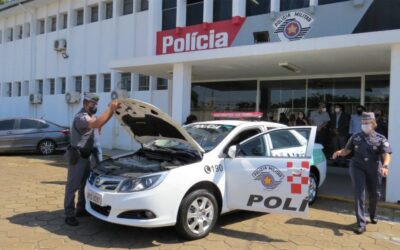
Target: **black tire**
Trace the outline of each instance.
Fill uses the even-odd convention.
[[[38,145],[38,150],[40,154],[45,155],[50,155],[54,153],[56,148],[56,144],[51,140],[46,140],[48,139],[41,141]]]
[[[316,175],[312,172],[310,172],[309,183],[309,193],[307,198],[309,202],[309,205],[312,205],[315,201],[317,197],[318,193],[318,179]]]
[[[200,189],[192,192],[185,196],[182,201],[179,210],[177,220],[176,229],[179,235],[188,240],[193,240],[202,238],[208,235],[215,225],[217,221],[219,214],[219,210],[217,201],[213,194],[209,191],[205,189]],[[203,208],[199,208],[198,212],[196,212],[196,208],[192,205],[196,202],[201,205],[205,203]],[[189,210],[195,216],[191,218],[188,218]],[[193,225],[193,229],[190,228],[189,224]]]

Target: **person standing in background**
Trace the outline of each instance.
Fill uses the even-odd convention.
[[[334,152],[344,147],[347,141],[349,128],[350,116],[344,112],[344,107],[340,104],[336,104],[335,107],[335,111],[331,118],[330,124],[331,136],[331,145],[333,152]]]
[[[289,121],[285,113],[283,112],[281,112],[280,115],[279,119],[279,123],[286,125],[290,124],[289,123]]]
[[[296,115],[295,114],[291,114],[289,118],[289,122],[288,125],[291,126],[296,126]]]
[[[308,125],[308,121],[307,120],[304,112],[300,111],[298,114],[296,121],[296,126],[303,126]]]
[[[383,116],[382,110],[378,109],[377,109],[374,111],[377,124],[376,132],[377,132],[385,136],[386,138],[388,135],[388,126],[387,121]]]
[[[349,127],[349,134],[352,135],[361,132],[361,118],[362,114],[365,110],[365,107],[361,105],[357,105],[356,112],[356,114],[351,115],[351,117]]]
[[[313,125],[317,126],[317,130],[316,141],[317,143],[321,143],[325,148],[327,139],[328,133],[328,128],[327,128],[330,121],[330,118],[328,113],[326,109],[326,105],[324,103],[320,103],[318,109],[311,112],[309,120],[311,125]]]

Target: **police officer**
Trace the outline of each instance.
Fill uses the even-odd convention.
[[[89,159],[93,151],[94,143],[94,130],[101,127],[112,117],[113,113],[119,106],[119,102],[114,99],[104,113],[98,117],[93,116],[97,112],[97,108],[99,97],[92,93],[85,93],[84,96],[83,107],[75,116],[71,128],[71,145],[67,151],[66,156],[68,160],[68,170],[67,183],[65,189],[64,209],[66,217],[65,219],[65,223],[71,226],[77,226],[79,223],[76,218],[88,215],[85,209],[84,186],[90,170],[90,161]],[[78,202],[75,210],[75,194],[78,190]]]
[[[354,155],[351,161],[350,168],[350,174],[354,191],[355,206],[355,210],[357,221],[357,225],[354,229],[354,232],[358,234],[365,232],[367,223],[364,215],[365,205],[365,188],[367,189],[369,196],[369,210],[370,220],[372,224],[376,224],[378,221],[376,217],[376,209],[380,194],[381,176],[386,177],[388,173],[388,166],[391,160],[391,149],[388,140],[382,135],[376,132],[375,129],[377,125],[374,114],[375,113],[365,112],[362,115],[362,131],[353,135],[346,144],[345,148],[335,152],[331,158],[335,159],[340,156],[346,156],[354,150]]]

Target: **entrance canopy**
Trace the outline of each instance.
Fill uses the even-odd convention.
[[[190,64],[192,68],[192,81],[244,78],[279,77],[284,77],[300,75],[327,74],[340,74],[366,72],[390,72],[390,60],[391,46],[400,40],[400,32],[386,31],[378,32],[309,39],[293,42],[267,43],[252,45],[175,54],[120,60],[111,62],[110,67],[118,71],[138,73],[172,79],[173,65],[177,63]],[[288,64],[300,72],[293,72],[279,65]]]

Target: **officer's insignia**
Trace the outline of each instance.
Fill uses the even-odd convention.
[[[377,146],[373,146],[373,149],[376,150],[377,148]]]
[[[275,29],[274,33],[278,35],[281,41],[290,41],[299,40],[303,38],[308,32],[311,28],[311,24],[314,20],[310,15],[304,12],[298,11],[293,12],[285,13],[276,20],[273,24],[274,29]]]
[[[359,136],[357,136],[353,139],[356,141],[361,141],[361,137]]]
[[[358,149],[359,146],[357,145],[355,145],[355,149]]]
[[[258,168],[252,173],[252,177],[256,180],[260,181],[263,187],[267,190],[273,190],[281,184],[284,177],[284,174],[277,168],[273,166],[269,165],[265,165]]]
[[[390,146],[389,142],[384,142],[384,144],[382,144],[386,147],[389,147]]]

